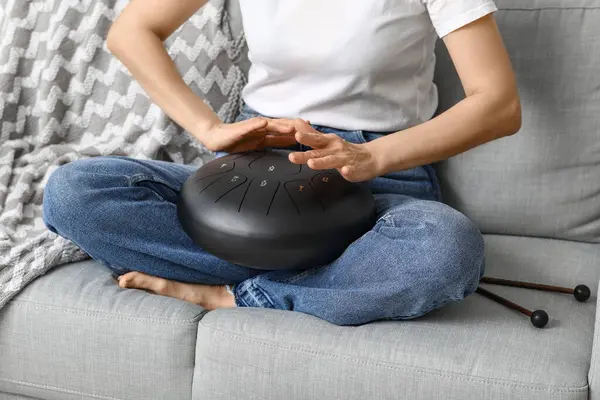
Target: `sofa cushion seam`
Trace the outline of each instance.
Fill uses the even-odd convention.
[[[529,386],[523,383],[493,378],[488,378],[477,376],[471,376],[454,372],[430,369],[399,364],[395,365],[385,361],[378,361],[367,359],[361,359],[345,355],[339,355],[328,352],[310,350],[301,346],[286,345],[262,339],[249,338],[217,328],[212,327],[207,325],[201,320],[199,324],[223,336],[236,340],[244,342],[252,342],[261,346],[270,347],[310,354],[314,356],[326,356],[358,363],[368,366],[374,366],[381,367],[393,370],[404,370],[410,372],[415,372],[424,375],[428,375],[446,377],[466,381],[474,381],[502,386],[517,387],[525,389],[532,389],[537,391],[558,392],[583,392],[588,391],[589,384],[581,387],[555,386],[541,387],[543,386]]]
[[[206,314],[206,310],[204,310],[192,318],[186,319],[180,319],[172,320],[153,318],[132,317],[106,313],[99,311],[82,311],[58,306],[42,305],[44,304],[29,301],[19,300],[12,300],[11,303],[23,303],[32,308],[43,310],[64,312],[77,315],[88,316],[94,316],[109,319],[116,319],[132,321],[147,322],[155,322],[169,324],[180,324],[184,325],[186,324],[195,325]]]
[[[598,306],[596,309],[596,315],[595,317],[596,321],[594,325],[594,332],[592,342],[592,351],[590,363],[590,369],[588,373],[588,386],[594,386],[596,373],[597,369],[597,364],[600,360],[598,359],[600,358],[597,354],[600,350],[600,315],[598,312]],[[600,304],[600,297],[597,298],[597,303]]]
[[[97,398],[105,400],[123,400],[125,399],[119,398],[99,395],[77,391],[75,390],[67,389],[51,386],[40,384],[9,379],[0,377],[0,381],[22,385],[31,387],[44,389],[53,391],[58,392],[81,395]]]

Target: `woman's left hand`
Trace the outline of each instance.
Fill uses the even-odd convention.
[[[295,136],[296,140],[302,144],[310,147],[313,149],[303,152],[294,152],[290,154],[289,158],[291,162],[298,164],[307,164],[309,168],[314,170],[337,169],[346,180],[353,182],[357,182],[369,180],[381,175],[381,169],[377,161],[377,158],[368,144],[356,144],[347,142],[340,137],[334,134],[324,134],[313,130],[310,132],[297,132]]]

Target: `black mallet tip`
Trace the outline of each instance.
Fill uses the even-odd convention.
[[[581,285],[576,286],[573,293],[576,300],[580,302],[584,302],[588,300],[590,298],[591,292],[589,287],[583,284]]]
[[[534,326],[538,328],[542,328],[548,324],[549,318],[548,314],[543,310],[534,310],[531,316],[531,321]]]

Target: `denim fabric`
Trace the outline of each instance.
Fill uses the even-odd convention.
[[[247,268],[224,261],[198,248],[181,228],[176,215],[176,197],[185,180],[195,171],[194,167],[161,161],[150,161],[112,156],[75,161],[58,168],[50,177],[44,192],[44,220],[49,229],[72,241],[92,257],[102,262],[117,275],[133,270],[178,281],[199,283],[232,285],[237,305],[241,307],[259,307],[298,311],[316,316],[338,325],[356,325],[383,319],[410,319],[418,317],[449,302],[458,301],[474,292],[484,271],[483,240],[478,228],[465,216],[441,202],[438,182],[433,167],[425,166],[380,177],[369,182],[376,201],[377,221],[374,227],[355,242],[333,263],[301,271],[264,271]],[[382,134],[359,131],[342,131],[315,125],[320,132],[335,133],[352,143],[364,143],[377,138]],[[258,116],[247,108],[240,116],[239,120]]]

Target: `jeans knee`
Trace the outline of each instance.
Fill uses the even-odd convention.
[[[484,272],[484,241],[483,236],[478,228],[468,217],[457,211],[453,210],[440,232],[444,235],[438,239],[441,246],[440,252],[444,255],[444,259],[440,260],[444,266],[442,270],[446,271],[446,277],[452,284],[456,285],[457,291],[463,293],[463,296],[468,296],[474,292]]]
[[[44,188],[43,197],[43,219],[48,229],[56,233],[61,232],[70,231],[70,226],[77,223],[77,215],[81,213],[85,207],[89,212],[90,206],[84,207],[83,197],[89,192],[90,186],[90,182],[86,178],[86,171],[89,167],[88,160],[79,160],[61,166],[51,173]]]

